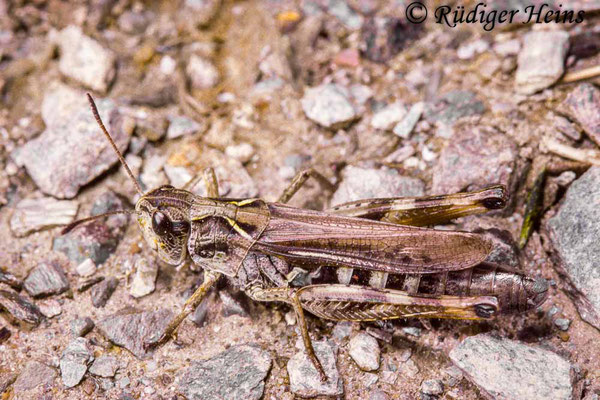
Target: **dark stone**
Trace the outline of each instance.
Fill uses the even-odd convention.
[[[125,348],[134,354],[137,358],[143,358],[150,353],[150,349],[145,348],[144,343],[150,339],[163,332],[171,319],[173,314],[170,310],[161,309],[156,311],[143,312],[135,309],[125,309],[98,322],[97,327],[105,337],[113,343],[117,345]]]
[[[40,324],[44,317],[37,306],[31,303],[24,298],[13,292],[4,290],[0,290],[0,310],[5,310],[18,322],[22,322],[36,326]]]
[[[20,290],[22,286],[22,281],[12,274],[8,272],[0,270],[0,283],[3,283],[8,285],[14,289],[16,290]]]
[[[0,346],[10,338],[11,334],[10,330],[9,330],[5,327],[1,327],[0,330]],[[1,394],[1,390],[0,392]]]
[[[119,366],[118,360],[114,356],[104,355],[96,359],[93,363],[89,370],[91,374],[102,377],[109,378],[114,377]]]
[[[101,282],[93,287],[91,291],[91,296],[92,304],[97,308],[105,307],[104,306],[110,298],[114,292],[117,287],[119,282],[117,278],[111,277]]]
[[[62,267],[57,261],[52,261],[50,262],[42,262],[31,271],[24,282],[24,288],[32,297],[41,297],[55,294],[59,294],[68,290],[70,286]]]
[[[77,287],[77,292],[81,293],[86,291],[98,283],[106,279],[102,276],[97,276],[99,277],[95,277],[88,279],[87,279],[79,283]]]
[[[67,234],[55,238],[53,244],[53,249],[64,253],[74,264],[79,265],[88,258],[92,259],[96,265],[101,264],[113,253],[122,237],[129,222],[129,216],[126,214],[119,214],[78,226]],[[99,197],[95,202],[92,209],[91,216],[113,211],[122,210],[130,208],[128,202],[112,192],[106,192]]]
[[[422,30],[420,24],[414,24],[392,17],[369,17],[364,23],[361,32],[361,39],[362,55],[369,60],[380,63],[385,63],[396,55],[404,48],[408,41],[413,41],[419,37]]]
[[[239,300],[235,298],[230,294],[222,290],[223,291],[219,291],[219,296],[221,300],[222,304],[222,312],[223,316],[227,317],[233,315],[237,315],[247,317],[248,315],[247,311]]]
[[[262,398],[265,385],[264,381],[271,366],[271,358],[268,352],[261,350],[257,345],[238,345],[229,349],[208,360],[193,362],[191,366],[185,370],[181,376],[178,388],[180,392],[184,394],[187,399],[208,400],[230,399],[249,400],[257,400]]]

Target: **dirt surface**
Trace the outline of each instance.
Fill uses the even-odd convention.
[[[19,293],[51,316],[52,307],[60,312],[34,327],[12,325],[6,312],[0,322],[11,334],[0,342],[0,387],[3,398],[114,398],[173,399],[181,395],[180,372],[194,361],[210,358],[237,344],[255,343],[271,355],[272,365],[265,380],[263,399],[293,399],[286,363],[297,351],[297,333],[288,306],[252,303],[223,280],[218,287],[233,296],[234,305],[223,305],[218,295],[204,305],[207,313],[199,325],[186,319],[176,338],[143,360],[109,341],[97,326],[87,334],[94,356],[113,355],[119,367],[115,377],[104,378],[87,373],[75,387],[67,389],[61,380],[60,359],[74,338],[70,325],[74,319],[88,317],[96,323],[126,308],[178,311],[202,276],[185,265],[176,268],[159,262],[143,240],[133,217],[92,276],[117,277],[120,283],[103,308],[92,305],[90,290],[79,292],[78,264],[52,247],[61,230],[55,226],[17,237],[10,224],[21,200],[53,196],[78,202],[78,218],[89,216],[94,200],[110,190],[135,203],[136,189],[113,159],[112,167],[86,175],[73,196],[51,193],[30,174],[29,163],[19,161],[18,150],[50,128],[47,114],[61,116],[61,133],[69,135],[71,113],[52,108],[43,116],[43,101],[59,82],[82,95],[87,89],[98,99],[113,99],[121,114],[134,126],[126,155],[145,190],[166,182],[176,184],[212,165],[217,171],[223,196],[277,199],[297,171],[313,166],[338,186],[347,178],[343,168],[354,165],[368,170],[393,169],[400,179],[418,178],[422,186],[399,185],[396,191],[420,190],[427,194],[476,189],[498,181],[511,189],[511,203],[505,211],[458,220],[451,229],[503,229],[518,242],[528,192],[544,164],[549,169],[543,216],[518,258],[522,272],[550,280],[549,298],[539,310],[527,314],[497,318],[489,322],[433,321],[431,330],[415,320],[381,324],[352,324],[349,337],[334,338],[335,323],[309,318],[309,329],[315,339],[329,339],[338,346],[337,363],[345,399],[484,398],[486,391],[466,378],[452,385],[446,380],[450,351],[469,336],[488,332],[557,353],[572,365],[573,398],[590,397],[600,389],[600,331],[582,319],[573,300],[572,285],[555,269],[558,259],[545,227],[548,219],[557,212],[569,184],[556,183],[559,175],[570,170],[578,178],[590,165],[560,157],[539,144],[548,135],[574,148],[598,150],[597,142],[581,118],[570,116],[567,122],[578,139],[557,132],[554,116],[563,115],[561,103],[577,84],[550,83],[536,94],[521,94],[514,77],[526,33],[536,30],[563,30],[571,51],[559,54],[568,73],[599,64],[598,21],[592,11],[582,24],[531,25],[516,24],[485,31],[477,24],[451,28],[428,21],[420,26],[403,20],[406,3],[369,1],[309,2],[275,1],[202,1],[202,12],[167,2],[102,1],[97,3],[56,1],[0,2],[0,89],[2,94],[0,116],[0,268],[23,281],[38,264],[53,259],[62,266],[71,289],[34,300],[24,289]],[[307,88],[335,83],[356,113],[328,125],[306,111]],[[373,126],[372,116],[394,101],[403,104],[406,111],[421,101],[425,110],[416,125],[404,138],[392,131],[398,120],[381,130]],[[79,27],[111,55],[78,52],[79,64],[95,66],[96,75],[78,75],[72,67],[62,67],[70,42],[63,30],[70,26]],[[380,369],[364,373],[349,355],[348,341],[357,331],[374,331],[381,349]],[[137,299],[130,294],[140,257],[160,266],[154,289]],[[316,209],[327,208],[333,195],[311,180],[292,200],[291,205]],[[56,370],[57,376],[29,389],[10,384],[32,360]],[[177,138],[167,127],[178,115],[197,125]],[[99,153],[68,154],[56,163],[89,165]],[[422,382],[435,378],[445,382],[442,393],[423,393]],[[354,192],[373,193],[364,182],[357,182]],[[191,67],[194,55],[212,66]],[[571,321],[566,330],[558,329],[556,318]],[[352,12],[338,13],[332,4],[343,4]],[[110,125],[126,130],[127,121]],[[14,290],[2,282],[0,289]]]

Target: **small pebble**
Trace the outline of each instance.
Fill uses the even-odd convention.
[[[13,213],[10,219],[10,227],[15,236],[22,237],[27,235],[32,232],[56,226],[68,224],[74,220],[79,206],[76,201],[59,201],[49,197],[35,199],[26,199],[22,200],[17,204]]]
[[[325,371],[328,381],[322,382],[316,369],[308,357],[303,349],[290,358],[287,364],[287,369],[290,381],[290,388],[293,394],[303,397],[330,396],[341,396],[343,393],[343,383],[336,365],[336,356],[333,345],[328,342],[313,342],[313,346],[317,357],[321,363]]]
[[[30,302],[25,298],[12,291],[4,290],[0,290],[0,309],[4,310],[9,313],[15,321],[35,326],[39,325],[44,318],[44,316],[36,305]]]
[[[96,359],[90,367],[89,372],[94,375],[107,378],[114,377],[119,366],[118,360],[114,357],[109,355],[102,355]]]
[[[199,131],[201,127],[197,122],[187,117],[183,116],[177,116],[169,118],[169,125],[167,131],[167,139],[173,139],[185,136],[191,135]]]
[[[253,156],[255,151],[252,145],[248,143],[240,143],[242,144],[228,146],[225,150],[225,154],[239,161],[244,164],[251,160]]]
[[[63,384],[68,388],[76,386],[82,379],[87,370],[89,365],[94,358],[91,346],[88,340],[82,337],[78,337],[68,345],[64,351],[60,360],[60,367]]]
[[[405,116],[394,126],[393,131],[394,134],[404,139],[408,139],[410,136],[417,123],[421,117],[425,107],[423,102],[418,102],[413,105]]]
[[[554,320],[554,324],[561,330],[563,331],[567,331],[569,329],[571,322],[569,319],[563,318],[556,318],[558,319]]]
[[[88,317],[83,318],[79,318],[72,320],[70,326],[71,332],[74,336],[79,337],[83,337],[93,329],[95,325],[93,321]]]
[[[205,58],[197,55],[192,55],[190,58],[186,67],[186,73],[190,79],[191,85],[194,89],[198,89],[200,90],[212,88],[218,84],[220,77],[219,72],[212,62]]]
[[[111,277],[93,286],[91,292],[91,300],[94,307],[99,308],[104,307],[114,292],[117,287],[119,282],[117,278]]]
[[[225,317],[233,315],[237,315],[245,317],[249,316],[243,305],[235,298],[225,291],[221,290],[218,293],[222,303],[223,308],[222,309],[222,313]]]
[[[349,95],[347,90],[339,85],[331,84],[326,84],[312,88],[306,88],[300,103],[307,117],[325,128],[336,129],[346,126],[357,117],[356,111],[349,100]]]
[[[374,128],[382,130],[391,130],[397,124],[404,119],[407,114],[407,110],[403,104],[399,102],[396,102],[388,105],[374,114],[371,120],[370,125]]]
[[[437,396],[442,394],[443,392],[443,384],[441,380],[437,379],[429,379],[431,380],[426,380],[422,382],[420,390],[424,394]]]
[[[421,328],[415,327],[403,327],[402,330],[405,334],[416,337],[418,337],[420,336],[422,331]]]
[[[42,262],[31,271],[24,282],[24,288],[32,297],[39,297],[62,293],[69,289],[69,283],[62,267],[56,260],[51,262]]]
[[[374,337],[362,332],[352,338],[349,343],[349,354],[360,368],[365,371],[373,371],[379,369],[380,355],[380,349],[377,341]]]
[[[158,273],[158,264],[154,261],[149,261],[143,257],[137,259],[134,266],[135,272],[129,292],[134,298],[139,298],[147,295],[151,293],[155,290],[155,284]]]
[[[81,263],[77,265],[76,270],[79,276],[86,277],[93,275],[96,271],[96,266],[94,262],[89,258],[86,259],[86,260]]]

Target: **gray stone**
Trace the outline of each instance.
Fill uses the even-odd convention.
[[[102,355],[96,359],[90,367],[89,372],[94,375],[106,378],[114,377],[119,367],[118,361],[115,357],[108,355]]]
[[[134,298],[139,298],[147,295],[151,293],[155,290],[155,284],[158,273],[158,265],[155,261],[149,262],[146,258],[142,257],[137,260],[134,266],[135,272],[129,292]]]
[[[414,128],[421,117],[425,107],[424,103],[418,102],[413,105],[408,112],[401,121],[396,124],[393,129],[393,133],[400,137],[404,139],[408,139]]]
[[[115,56],[112,51],[106,48],[93,39],[84,35],[80,27],[71,25],[61,30],[57,37],[57,40],[60,51],[59,69],[63,75],[78,81],[87,87],[102,93],[106,92],[115,75]]]
[[[380,357],[380,350],[379,345],[376,339],[370,335],[360,332],[349,341],[349,354],[359,367],[360,368],[365,371],[373,371],[379,369]]]
[[[92,303],[94,307],[99,308],[104,307],[116,289],[119,283],[118,279],[114,277],[110,277],[93,286],[90,295]]]
[[[4,271],[0,270],[0,283],[3,283],[18,291],[22,289],[22,284],[21,280],[14,275],[6,271]]]
[[[18,376],[18,374],[9,372],[3,372],[0,376],[0,394],[4,394],[13,383],[14,383]]]
[[[18,165],[24,166],[38,187],[45,193],[58,198],[73,198],[80,188],[102,174],[119,160],[101,132],[92,114],[84,93],[59,83],[50,85],[45,94],[42,105],[42,117],[46,125],[44,132],[13,152],[12,155]],[[124,152],[129,142],[133,127],[127,129],[124,120],[111,99],[97,99],[96,103],[100,114],[120,151]]]
[[[222,313],[225,317],[233,315],[248,316],[247,312],[241,303],[235,298],[225,291],[222,290],[218,292],[220,299],[222,303]]]
[[[467,378],[475,384],[491,398],[500,399],[523,400],[545,399],[549,400],[572,399],[573,388],[571,377],[572,367],[569,362],[553,352],[523,344],[516,341],[494,337],[488,334],[480,334],[466,339],[450,352],[450,357],[454,364],[464,372]]]
[[[79,337],[83,337],[92,330],[95,325],[93,321],[88,317],[83,318],[79,318],[72,320],[70,326],[71,332],[74,336]]]
[[[364,57],[374,62],[383,63],[387,62],[402,50],[406,43],[416,39],[420,34],[421,28],[419,24],[407,23],[405,19],[388,16],[367,17],[360,32],[360,46]]]
[[[374,114],[371,119],[370,124],[373,128],[384,130],[391,130],[398,123],[407,115],[407,111],[405,106],[400,102],[395,102],[386,106]]]
[[[268,352],[261,350],[257,345],[240,345],[234,346],[210,359],[202,361],[195,361],[181,374],[178,389],[188,400],[215,400],[226,399],[257,400],[262,398],[265,384],[264,380],[271,367],[271,358]]]
[[[516,73],[515,86],[516,90],[520,93],[529,95],[544,89],[552,85],[563,75],[565,59],[569,46],[569,33],[559,30],[539,30],[526,33],[523,40],[523,46],[518,56],[518,68]]]
[[[23,323],[35,326],[39,325],[44,318],[43,314],[35,304],[29,302],[28,300],[14,292],[5,290],[0,290],[0,309],[4,310],[10,314],[10,315],[16,322]]]
[[[350,101],[348,91],[344,88],[335,84],[325,84],[312,88],[306,88],[303,96],[301,100],[301,104],[304,112],[309,119],[326,128],[335,129],[341,128],[347,125],[358,117],[355,110]]]
[[[130,110],[128,115],[134,119],[135,123],[135,132],[138,137],[143,137],[147,139],[151,142],[155,142],[161,140],[167,132],[169,122],[164,116],[151,110],[144,108]]]
[[[57,300],[51,299],[42,301],[37,304],[40,311],[46,318],[50,319],[61,314],[62,310],[61,304]]]
[[[80,264],[90,258],[96,264],[100,264],[104,262],[116,248],[124,233],[129,223],[129,216],[125,214],[119,214],[90,222],[77,227],[71,231],[64,235],[56,237],[53,242],[53,250],[64,253],[73,263]],[[95,201],[90,214],[93,216],[112,211],[122,210],[130,208],[129,204],[124,199],[112,192],[105,192]]]
[[[10,227],[15,236],[22,237],[32,232],[60,225],[65,225],[73,221],[77,213],[78,205],[77,201],[59,201],[49,197],[35,199],[25,199],[20,201],[16,206],[10,220]]]
[[[170,122],[167,131],[167,139],[173,139],[178,138],[182,136],[186,136],[191,135],[199,131],[201,127],[197,122],[187,117],[183,116],[177,116],[168,118]]]
[[[342,181],[333,196],[331,202],[332,206],[347,202],[363,199],[389,197],[420,196],[424,194],[424,185],[422,181],[418,179],[399,175],[397,170],[384,167],[377,169],[365,168],[353,166],[346,166],[342,172]]]
[[[428,395],[432,395],[437,396],[442,394],[444,390],[442,381],[438,379],[432,379],[428,380],[424,380],[422,383],[420,388],[421,392]]]
[[[444,384],[450,387],[454,387],[462,380],[464,376],[461,369],[453,365],[443,370],[443,375],[444,373],[443,380]]]
[[[152,12],[147,11],[143,11],[143,12],[127,10],[119,17],[118,21],[118,25],[120,29],[124,32],[132,34],[139,34],[144,32],[154,16]]]
[[[598,255],[600,251],[600,209],[597,203],[600,196],[600,166],[591,168],[577,180],[573,182],[567,191],[565,198],[557,214],[549,220],[550,236],[557,253],[562,261],[555,267],[568,278],[575,290],[568,291],[574,300],[580,314],[585,321],[600,329],[600,292],[598,288],[600,284],[600,267],[598,263]]]
[[[517,147],[513,141],[505,135],[489,129],[476,128],[458,131],[442,151],[438,161],[433,170],[432,193],[437,194],[444,194],[457,192],[467,189],[485,187],[492,183],[503,184],[508,188],[512,188],[513,176],[516,167]]]
[[[154,337],[163,332],[174,314],[170,310],[160,309],[156,311],[151,311],[143,312],[133,309],[126,309],[107,317],[97,323],[97,327],[104,336],[113,343],[117,345],[125,348],[139,358],[144,358],[149,354],[150,349],[145,348],[144,343]]]
[[[561,330],[563,331],[567,331],[569,329],[571,322],[569,319],[563,318],[556,318],[558,319],[554,320],[554,324]]]
[[[485,110],[485,105],[477,98],[475,94],[469,91],[455,90],[449,92],[436,102],[427,104],[424,112],[424,116],[427,121],[433,123],[437,123],[451,126],[459,119],[468,116],[482,114]]]
[[[417,327],[403,327],[402,330],[405,334],[416,337],[419,337],[421,334],[421,329]]]
[[[57,376],[56,370],[38,361],[30,361],[25,366],[14,383],[13,388],[14,392],[19,395],[39,387],[50,387],[54,385],[54,381]]]
[[[600,146],[600,89],[590,83],[582,83],[571,91],[559,108],[561,112],[565,114],[577,122],[588,136]]]
[[[340,341],[350,336],[353,330],[353,323],[349,321],[338,321],[334,327],[332,332],[332,336],[335,340]]]
[[[391,399],[389,397],[384,391],[380,390],[374,390],[369,396],[369,400],[387,400]]]
[[[170,184],[175,187],[180,188],[189,182],[193,177],[192,173],[190,172],[188,168],[181,166],[172,166],[168,164],[164,164],[163,169],[168,179]]]
[[[322,382],[316,369],[308,357],[303,349],[297,353],[288,361],[287,368],[290,381],[290,387],[292,392],[297,395],[302,397],[329,396],[339,396],[343,394],[343,382],[336,365],[336,351],[333,344],[323,340],[323,342],[313,342],[313,346],[317,357],[321,363],[325,371],[328,381]]]
[[[58,261],[51,261],[49,262],[43,262],[37,265],[29,274],[24,283],[25,290],[33,297],[39,297],[62,293],[69,289],[70,286],[62,267]]]
[[[93,351],[88,340],[82,337],[78,337],[68,345],[66,349],[63,352],[60,362],[61,377],[64,385],[69,388],[76,386],[83,378],[87,370],[89,365],[94,360]]]
[[[164,165],[167,161],[167,157],[159,154],[155,154],[145,157],[143,168],[140,179],[143,189],[148,190],[154,189],[167,183],[167,177],[163,170]]]
[[[204,89],[208,89],[214,87],[218,84],[220,77],[219,72],[212,62],[205,58],[197,55],[192,55],[189,60],[186,67],[186,73],[190,80],[191,86],[195,89],[203,90]]]

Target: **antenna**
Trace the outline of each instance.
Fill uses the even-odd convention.
[[[119,214],[133,214],[137,213],[133,210],[116,210],[118,211],[113,211],[77,220],[65,226],[61,232],[62,235],[67,234],[75,228],[84,223],[108,216]]]
[[[98,124],[117,155],[121,163],[125,168],[127,173],[133,182],[138,193],[143,196],[144,194],[139,184],[131,171],[124,158],[118,149],[111,136],[105,127],[101,119],[96,105],[92,97],[89,93],[86,93],[89,102],[94,116]]]

